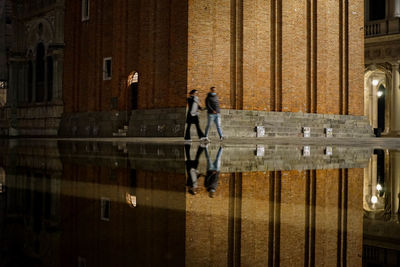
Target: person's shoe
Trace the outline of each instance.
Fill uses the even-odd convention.
[[[209,192],[209,196],[210,198],[214,198],[215,196],[215,190],[210,190]]]
[[[190,188],[189,188],[188,192],[193,195],[196,195],[198,190],[196,189],[198,188],[192,187]]]
[[[200,142],[200,147],[203,148],[207,148],[208,146],[208,142],[202,142],[201,144]]]
[[[223,136],[222,136],[220,137],[220,141],[222,141],[226,138]]]

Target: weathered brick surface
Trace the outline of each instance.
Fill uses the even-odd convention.
[[[171,1],[121,1],[92,1],[89,21],[81,21],[81,2],[66,0],[64,97],[67,113],[119,110],[131,111],[131,93],[127,86],[127,76],[136,70],[139,74],[139,109],[175,108],[186,106],[187,91],[198,88],[202,101],[211,86],[217,86],[222,107],[232,109],[362,115],[363,107],[363,55],[362,44],[363,4],[353,1],[340,3],[334,0],[305,2],[301,1],[263,1],[259,0],[213,1],[209,0]],[[113,70],[112,81],[103,81],[102,65],[104,57],[113,57]]]
[[[139,72],[139,93],[138,100],[140,109],[182,106],[186,104],[187,64],[187,4],[182,1],[141,1],[137,0],[129,1],[91,1],[90,12],[90,20],[81,22],[81,5],[79,1],[67,0],[66,5],[65,29],[66,54],[64,80],[64,97],[66,104],[66,112],[107,111],[112,109],[111,101],[117,99],[117,110],[131,110],[131,94],[127,86],[127,79],[130,73]],[[104,57],[112,57],[112,79],[108,81],[103,81],[103,61]]]

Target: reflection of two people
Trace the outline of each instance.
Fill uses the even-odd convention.
[[[203,145],[199,146],[195,157],[193,161],[191,158],[190,151],[191,145],[185,145],[186,161],[186,169],[188,176],[187,184],[189,193],[195,195],[198,191],[198,179],[202,176],[204,176],[204,186],[209,194],[210,197],[214,197],[216,190],[218,186],[218,182],[220,171],[222,151],[224,150],[220,147],[217,153],[216,157],[214,161],[211,160],[208,148],[207,146],[203,147]],[[199,160],[204,149],[205,153],[207,162],[207,170],[206,175],[201,174],[198,170]]]

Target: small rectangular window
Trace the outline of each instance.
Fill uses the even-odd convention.
[[[90,20],[89,19],[89,13],[90,5],[89,1],[91,0],[82,0],[82,21]]]
[[[104,58],[103,69],[103,80],[111,80],[112,76],[112,58],[110,57],[108,58]]]
[[[110,220],[110,199],[106,198],[101,198],[101,220],[108,221]]]

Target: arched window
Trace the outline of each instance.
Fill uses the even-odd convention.
[[[28,83],[27,81],[28,102],[31,103],[33,99],[33,66],[32,61],[29,61],[28,64]]]
[[[47,56],[47,101],[51,101],[53,97],[53,59],[50,55],[48,58]]]
[[[45,89],[45,58],[44,60],[45,52],[45,48],[43,44],[39,43],[36,50],[36,98],[36,102],[42,102],[44,101]]]

